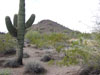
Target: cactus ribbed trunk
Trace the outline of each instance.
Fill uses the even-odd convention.
[[[16,37],[16,38],[18,42],[18,49],[16,54],[17,56],[16,60],[20,66],[21,65],[23,64],[22,60],[23,58],[23,54],[24,40],[24,36],[26,31],[24,30],[27,30],[28,27],[29,29],[30,25],[31,27],[35,19],[35,15],[33,13],[27,22],[25,24],[25,0],[20,0],[19,9],[19,10],[18,14],[15,14],[14,16],[13,23],[13,25],[9,16],[6,16],[5,20],[7,28],[10,34],[14,37]]]
[[[20,0],[19,8],[18,17],[18,29],[17,33],[18,37],[17,35],[18,45],[17,58],[18,63],[22,64],[23,52],[24,41],[25,27],[25,0]]]

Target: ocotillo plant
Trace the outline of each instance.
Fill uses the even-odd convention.
[[[23,52],[24,40],[25,30],[31,26],[35,19],[35,15],[33,13],[27,22],[25,24],[25,0],[20,0],[19,9],[18,16],[17,14],[15,15],[13,21],[13,25],[10,18],[8,15],[5,19],[7,28],[9,32],[12,36],[16,37],[16,38],[18,41],[18,49],[16,53],[17,57],[17,59],[16,59],[19,64],[22,65],[23,64],[22,60],[23,56]]]

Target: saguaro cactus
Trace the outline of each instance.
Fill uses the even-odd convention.
[[[22,64],[23,52],[24,40],[25,30],[31,26],[35,19],[35,15],[33,13],[27,22],[25,24],[25,0],[20,0],[19,9],[18,15],[16,14],[14,15],[13,24],[12,23],[9,16],[8,15],[5,19],[7,28],[9,32],[12,36],[16,37],[16,38],[18,41],[18,49],[16,54],[17,56],[17,61],[21,66],[23,63]]]

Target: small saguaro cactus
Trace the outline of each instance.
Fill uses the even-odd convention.
[[[18,49],[16,53],[17,57],[16,61],[21,65],[23,64],[22,60],[23,56],[23,52],[24,40],[25,30],[30,27],[33,23],[35,19],[35,15],[33,13],[27,22],[25,24],[25,0],[20,0],[19,9],[18,15],[16,14],[14,15],[13,24],[12,23],[10,18],[8,15],[5,19],[6,25],[9,32],[14,38],[15,36],[18,42]]]

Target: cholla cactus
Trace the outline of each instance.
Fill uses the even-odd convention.
[[[5,19],[7,28],[9,32],[12,36],[16,37],[16,38],[18,41],[18,49],[16,55],[17,53],[17,61],[21,66],[22,64],[23,52],[24,40],[25,30],[31,26],[35,19],[35,15],[33,13],[27,22],[25,24],[25,0],[20,0],[19,9],[18,15],[16,14],[14,15],[13,24],[12,23],[9,16],[8,15]]]

